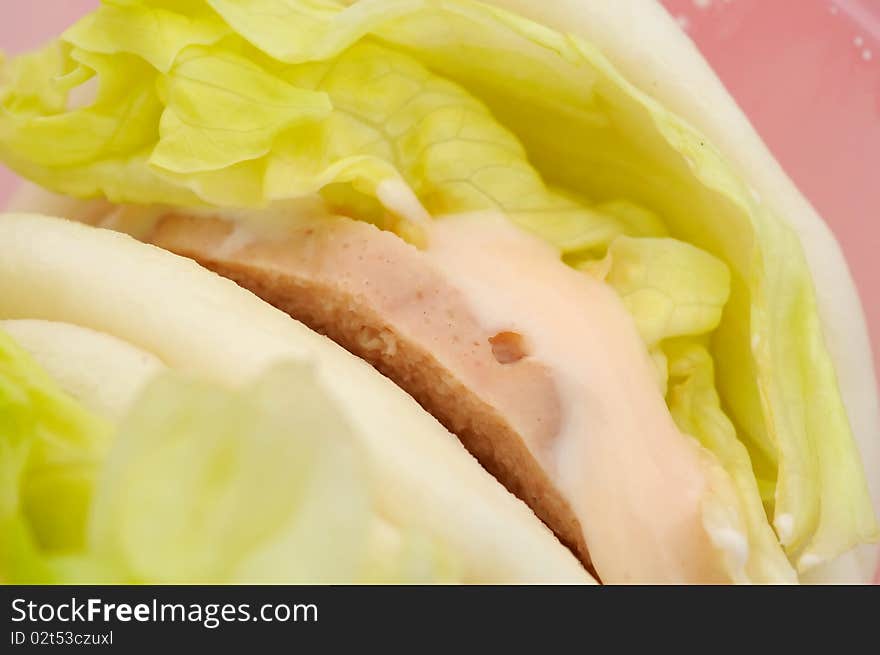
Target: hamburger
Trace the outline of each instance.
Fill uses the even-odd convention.
[[[436,420],[373,368],[244,290],[185,259],[116,233],[39,215],[7,214],[0,221],[0,409],[0,581],[8,583],[450,583],[592,583],[581,564],[528,509],[487,473]]]
[[[497,480],[525,502],[599,581],[610,583],[865,582],[876,571],[880,484],[876,382],[861,308],[843,256],[829,230],[779,168],[693,46],[658,5],[643,0],[515,2],[456,0],[365,0],[358,2],[112,0],[40,51],[6,62],[0,94],[0,159],[33,182],[13,208],[54,214],[120,232],[200,262],[372,364],[445,425]]]

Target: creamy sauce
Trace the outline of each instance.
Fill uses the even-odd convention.
[[[722,581],[729,579],[720,549],[733,549],[732,559],[744,561],[745,538],[734,526],[716,526],[711,538],[704,525],[703,503],[714,494],[705,455],[693,439],[679,432],[658,389],[654,367],[629,314],[612,289],[600,281],[561,265],[557,253],[543,242],[513,227],[503,216],[484,214],[445,218],[432,223],[427,256],[452,279],[488,331],[513,331],[526,337],[532,357],[553,369],[562,404],[563,424],[552,449],[532,451],[579,514],[596,569],[604,580],[648,582]]]
[[[410,187],[400,180],[389,179],[380,183],[377,188],[377,197],[386,208],[394,214],[403,217],[417,225],[426,226],[432,222],[430,216]]]

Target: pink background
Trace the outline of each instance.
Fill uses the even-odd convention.
[[[793,179],[831,225],[842,244],[858,284],[867,315],[874,346],[874,360],[880,370],[880,150],[880,0],[662,0],[685,30],[693,37]],[[32,2],[5,0],[0,8],[0,49],[15,54],[59,33],[82,13],[97,5],[97,0],[41,0]],[[0,207],[16,184],[13,176],[0,166]]]

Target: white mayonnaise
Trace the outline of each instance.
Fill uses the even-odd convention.
[[[550,452],[531,449],[579,516],[596,570],[602,579],[639,582],[706,582],[728,580],[721,548],[735,561],[745,560],[746,539],[736,525],[723,527],[725,539],[710,538],[704,523],[703,505],[719,478],[708,473],[708,454],[677,428],[659,391],[653,365],[630,315],[615,292],[604,283],[560,264],[558,253],[544,242],[514,227],[502,214],[482,214],[443,218],[431,224],[427,254],[464,294],[471,309],[489,332],[512,331],[524,335],[533,357],[553,370],[563,410],[562,427]]]

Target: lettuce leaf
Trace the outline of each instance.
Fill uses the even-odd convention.
[[[77,404],[4,332],[0,336],[0,581],[15,583],[334,583],[369,582],[430,583],[460,581],[462,574],[457,557],[431,536],[387,522],[377,510],[363,456],[342,412],[324,391],[307,364],[285,364],[271,370],[246,389],[235,391],[167,372],[155,378],[116,428]]]
[[[132,202],[253,207],[320,192],[352,216],[367,207],[370,220],[406,235],[406,221],[384,219],[402,213],[382,192],[385,183],[404,184],[431,215],[495,208],[558,248],[565,261],[606,275],[624,293],[659,367],[666,367],[665,339],[712,332],[708,345],[719,400],[757,472],[765,508],[788,555],[804,570],[877,536],[877,524],[817,315],[812,283],[796,233],[767,211],[701,134],[627,82],[591,44],[472,0],[364,0],[349,7],[330,0],[210,0],[175,3],[158,0],[113,0],[44,51],[6,63],[0,100],[0,157],[19,172],[58,192]],[[69,88],[92,75],[101,83],[96,103],[69,109]],[[716,456],[736,481],[745,469],[719,436]],[[699,406],[714,407],[714,399],[701,392]]]
[[[729,295],[730,274],[725,264],[711,255],[686,243],[673,239],[619,237],[613,241],[608,251],[607,261],[599,264],[607,270],[603,276],[606,282],[618,291],[628,310],[633,316],[644,341],[651,347],[666,339],[682,336],[708,334],[718,326]]]
[[[61,554],[79,552],[86,544],[85,525],[92,501],[94,483],[109,444],[111,426],[102,419],[89,413],[64,393],[6,333],[0,330],[0,525],[0,579],[7,582],[46,581],[52,573],[40,553]]]
[[[174,583],[348,583],[360,581],[446,582],[459,576],[456,558],[440,544],[422,534],[408,535],[405,526],[392,526],[378,514],[364,457],[342,411],[319,384],[309,365],[289,363],[273,368],[248,387],[238,392],[171,374],[155,379],[119,427],[116,444],[99,481],[89,529],[92,556],[129,582]],[[377,541],[377,530],[390,535],[391,545]]]
[[[732,477],[740,504],[740,511],[746,522],[749,553],[745,566],[748,579],[764,583],[797,582],[797,576],[780,548],[775,534],[767,521],[758,485],[747,449],[737,438],[736,429],[721,408],[721,401],[715,388],[713,364],[708,350],[695,339],[676,339],[666,343],[662,349],[667,356],[669,377],[667,399],[672,416],[682,431],[693,436],[706,448],[716,455],[725,469]]]
[[[231,32],[228,26],[209,8],[198,2],[173,2],[163,3],[116,0],[105,4],[100,9],[86,16],[64,34],[64,40],[72,45],[95,53],[110,54],[125,52],[138,56],[162,73],[168,73],[181,51],[191,45],[212,45]]]
[[[297,88],[268,73],[245,57],[238,56],[220,47],[191,47],[178,56],[168,74],[158,80],[158,91],[166,106],[159,125],[160,139],[151,156],[151,162],[159,167],[178,174],[221,169],[266,155],[281,131],[302,122],[308,123],[320,119],[332,110],[326,94]],[[234,86],[235,94],[230,92],[223,83]]]
[[[243,393],[169,376],[154,381],[120,427],[117,443],[99,483],[90,530],[91,549],[132,582],[184,583],[239,582],[347,582],[357,578],[371,517],[370,496],[360,454],[339,411],[314,382],[310,370],[292,365],[272,372]]]

